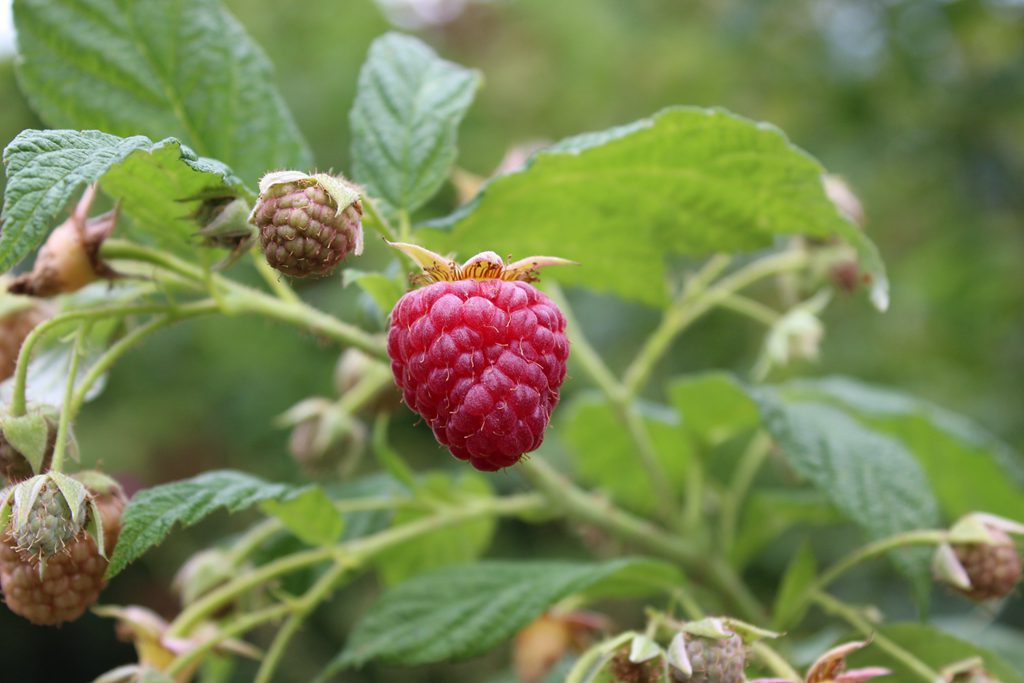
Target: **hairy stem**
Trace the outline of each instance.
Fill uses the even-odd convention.
[[[715,586],[726,600],[731,601],[743,617],[755,621],[765,619],[764,609],[728,563],[720,558],[710,557],[698,546],[677,535],[664,531],[646,520],[619,509],[610,502],[591,495],[575,486],[570,480],[557,472],[538,457],[522,462],[522,473],[549,501],[553,507],[573,519],[593,524],[646,550],[675,561],[702,579]]]
[[[70,423],[73,416],[72,406],[75,383],[77,377],[80,358],[83,354],[83,348],[85,340],[91,326],[89,323],[84,323],[80,327],[76,335],[70,360],[63,402],[59,419],[55,445],[50,469],[55,472],[62,472],[65,455],[69,438]]]
[[[243,615],[219,628],[208,638],[203,640],[200,644],[175,658],[164,672],[172,677],[181,672],[187,670],[223,642],[229,639],[243,634],[261,625],[278,620],[288,615],[292,609],[291,605],[280,603]]]
[[[250,250],[256,269],[259,274],[279,299],[292,304],[301,304],[301,300],[292,288],[285,280],[284,275],[274,270],[260,252],[256,250]]]
[[[805,251],[786,251],[777,254],[773,254],[754,261],[708,287],[706,283],[712,279],[705,276],[697,281],[696,285],[685,287],[680,295],[666,311],[660,324],[651,334],[626,372],[624,378],[625,389],[628,395],[635,395],[646,383],[654,368],[671,346],[677,336],[705,313],[737,292],[763,278],[805,267],[809,258]]]
[[[886,652],[895,659],[902,663],[922,680],[931,683],[942,680],[940,673],[930,667],[911,653],[887,637],[877,632],[877,627],[866,619],[859,611],[828,594],[820,591],[813,594],[813,600],[827,612],[844,620],[865,637],[871,639],[872,643]]]
[[[170,636],[185,636],[197,625],[225,604],[250,590],[291,572],[334,559],[340,559],[356,567],[383,551],[424,534],[482,516],[515,516],[543,510],[545,503],[543,496],[534,493],[493,499],[483,499],[465,504],[458,508],[445,508],[433,515],[363,538],[332,546],[307,550],[272,561],[240,576],[205,595],[180,613],[167,631]]]

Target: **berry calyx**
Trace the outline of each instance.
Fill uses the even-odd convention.
[[[309,277],[326,276],[350,253],[361,254],[363,246],[362,207],[358,190],[343,178],[323,174],[309,175],[294,170],[267,174],[260,180],[260,196],[248,220],[258,228],[262,249],[269,264],[281,272],[294,277]]]
[[[537,267],[571,263],[554,257],[533,257],[506,265],[493,251],[479,254],[461,265],[416,245],[392,244],[414,259],[425,271],[413,280],[425,286],[405,294],[396,304],[389,317],[388,349],[393,375],[407,405],[429,423],[437,440],[459,459],[466,460],[479,471],[495,471],[515,464],[524,454],[539,448],[559,397],[559,389],[565,377],[570,345],[565,333],[566,319],[557,306],[531,284]]]
[[[15,484],[47,471],[50,467],[56,442],[57,428],[57,420],[48,406],[31,405],[25,415],[17,417],[6,413],[0,414],[0,473],[10,484]]]
[[[121,527],[121,516],[127,499],[119,486],[113,485],[100,490],[87,492],[88,527],[96,529],[95,537],[83,524],[73,538],[54,554],[44,560],[39,556],[28,555],[17,544],[15,531],[6,535],[0,543],[0,587],[9,610],[38,625],[54,625],[76,619],[95,602],[106,583],[107,556],[113,552]],[[76,488],[65,481],[63,488]],[[80,486],[81,482],[65,476]]]
[[[673,666],[670,670],[671,679],[680,683],[741,683],[745,681],[744,671],[746,664],[746,649],[740,635],[732,634],[724,638],[708,638],[684,634],[679,635],[683,635],[686,659],[691,670],[687,672]]]

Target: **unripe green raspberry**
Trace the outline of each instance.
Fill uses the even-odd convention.
[[[63,551],[76,537],[82,529],[82,523],[73,521],[73,517],[84,520],[85,510],[85,501],[81,502],[81,508],[74,517],[65,497],[55,483],[47,478],[27,513],[26,522],[22,524],[12,524],[9,533],[15,547],[24,557],[47,559]],[[19,518],[21,501],[16,498],[12,510],[12,518]]]
[[[326,276],[350,253],[361,254],[363,243],[361,219],[362,207],[357,190],[343,179],[323,174],[311,176],[299,172],[288,171],[268,174],[260,181],[260,197],[249,219],[258,228],[263,252],[269,264],[277,270],[294,277]]]
[[[746,660],[746,651],[742,640],[739,635],[732,635],[726,638],[718,639],[696,637],[686,634],[686,653],[692,668],[692,675],[688,676],[680,670],[673,668],[671,674],[672,679],[679,683],[743,683]]]

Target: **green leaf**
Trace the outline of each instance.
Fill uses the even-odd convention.
[[[382,315],[386,316],[393,308],[399,298],[405,294],[406,288],[398,278],[375,272],[368,272],[351,269],[345,269],[343,273],[343,285],[347,286],[354,283],[370,297]]]
[[[824,192],[821,164],[790,143],[778,129],[719,110],[677,107],[625,126],[570,138],[536,154],[525,169],[490,180],[472,202],[432,226],[451,230],[447,233],[421,232],[420,237],[439,251],[456,250],[465,257],[490,248],[520,258],[535,254],[560,256],[580,262],[583,267],[562,269],[548,276],[654,305],[666,304],[666,257],[676,255],[700,256],[719,251],[756,250],[770,246],[778,235],[804,234],[819,237],[841,236],[858,250],[862,267],[873,277],[873,300],[883,309],[887,302],[887,281],[876,249],[859,229],[842,217]]]
[[[234,195],[242,191],[241,183],[220,162],[199,158],[176,140],[169,138],[156,143],[143,136],[124,138],[95,131],[49,130],[26,130],[19,134],[4,151],[3,157],[8,179],[2,211],[3,227],[0,237],[0,270],[8,269],[41,244],[51,228],[62,216],[69,201],[87,185],[107,176],[103,187],[112,197],[123,201],[125,212],[136,217],[139,229],[155,234],[172,231],[162,242],[178,244],[195,232],[195,225],[186,219],[199,203],[198,194],[211,193]]]
[[[773,612],[772,628],[778,630],[785,630],[799,623],[806,612],[808,605],[807,601],[801,599],[804,593],[817,577],[817,572],[815,556],[809,544],[805,542],[793,557],[782,578],[774,605]]]
[[[13,449],[22,454],[31,466],[34,473],[39,473],[46,454],[47,447],[50,437],[49,421],[41,412],[31,412],[21,416],[4,415],[0,420],[3,437]]]
[[[477,519],[425,534],[380,554],[375,563],[386,586],[395,585],[417,574],[436,568],[470,561],[479,557],[488,548],[497,524],[492,516],[482,516]],[[432,473],[424,477],[418,489],[418,495],[442,504],[459,505],[470,500],[493,497],[493,491],[487,479],[475,473],[466,472],[455,478],[443,473]],[[391,526],[399,526],[429,516],[432,511],[403,508],[394,514]]]
[[[268,170],[285,167],[305,169],[312,165],[312,156],[276,88],[270,61],[218,0],[66,0],[56,3],[45,0],[16,0],[13,13],[18,36],[20,84],[33,107],[50,127],[93,128],[124,136],[142,134],[156,139],[173,135],[202,155],[224,159],[249,183]]]
[[[667,391],[672,402],[682,417],[684,429],[704,444],[711,446],[719,444],[735,436],[758,426],[760,420],[756,406],[736,379],[726,372],[709,372],[683,377],[671,382]]]
[[[273,483],[236,471],[222,470],[206,472],[193,478],[142,490],[132,498],[123,515],[121,533],[107,572],[107,577],[112,577],[151,548],[164,540],[176,524],[186,527],[196,524],[219,508],[224,508],[233,513],[247,509],[264,501],[288,499],[302,490],[288,485]]]
[[[788,396],[803,397],[836,405],[871,427],[896,437],[913,453],[925,470],[945,513],[954,518],[972,511],[982,510],[1017,519],[1024,518],[1024,458],[1007,444],[968,419],[923,400],[888,389],[874,386],[843,377],[827,377],[822,379],[788,382],[782,389]]]
[[[448,176],[456,157],[457,128],[470,104],[480,81],[479,73],[439,58],[429,47],[415,38],[390,32],[374,41],[359,76],[357,94],[350,116],[353,168],[356,180],[365,185],[370,194],[384,199],[395,208],[411,212],[421,206],[435,194]]]
[[[866,531],[870,538],[875,539],[914,529],[936,527],[939,521],[938,505],[925,474],[913,456],[899,441],[866,427],[839,410],[825,404],[787,401],[769,389],[750,390],[760,408],[765,428],[781,446],[784,456],[797,472],[826,494],[839,511]],[[895,557],[898,564],[913,580],[921,598],[929,585],[929,553],[925,548],[900,552]]]
[[[788,529],[798,524],[819,527],[842,523],[844,519],[826,499],[820,491],[808,489],[768,489],[760,488],[753,491],[744,506],[741,523],[734,545],[729,554],[729,560],[738,567],[745,567],[766,546]]]
[[[331,500],[321,488],[314,486],[288,500],[269,499],[262,503],[263,510],[278,519],[294,534],[302,541],[311,545],[330,545],[340,538],[344,530],[344,518],[337,510]]]
[[[879,627],[878,633],[894,642],[937,671],[972,657],[980,657],[984,661],[986,669],[1002,683],[1024,683],[1024,677],[1000,657],[989,651],[947,634],[933,627],[917,623],[897,623]],[[893,670],[889,680],[900,681],[916,680],[918,676],[908,668],[904,662],[893,657],[875,644],[848,656],[849,667],[882,666]]]
[[[421,575],[392,589],[379,599],[353,633],[346,648],[327,668],[322,680],[348,667],[357,666],[374,659],[393,664],[414,665],[474,657],[493,649],[564,597],[587,591],[596,591],[606,597],[633,597],[665,590],[682,579],[673,568],[659,561],[625,558],[598,564],[545,561],[493,561],[447,568]]]
[[[637,461],[636,448],[614,410],[604,399],[592,394],[584,394],[575,398],[562,414],[562,426],[559,432],[573,456],[574,468],[581,481],[609,493],[615,501],[639,513],[652,513],[658,502],[651,496],[651,482],[644,468]],[[641,412],[650,433],[660,465],[670,488],[680,492],[692,455],[690,445],[680,432],[677,416],[672,411],[641,403]]]

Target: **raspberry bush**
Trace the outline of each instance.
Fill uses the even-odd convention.
[[[15,0],[23,89],[49,129],[23,131],[6,148],[0,267],[8,271],[0,316],[5,373],[1,416],[0,591],[26,629],[76,620],[93,607],[139,655],[98,681],[289,680],[289,667],[320,680],[397,680],[395,670],[483,657],[494,680],[568,683],[922,680],[1024,680],[985,637],[961,639],[942,629],[972,604],[1015,605],[1021,573],[1024,462],[1010,447],[968,420],[902,393],[840,376],[794,379],[794,370],[822,354],[823,312],[835,295],[860,294],[861,305],[888,308],[889,285],[855,193],[776,129],[719,109],[672,106],[638,122],[549,144],[485,178],[456,166],[458,130],[482,79],[409,35],[383,34],[369,50],[349,117],[351,166],[320,173],[261,52],[216,0],[140,1],[129,7]],[[312,396],[282,411],[275,424],[292,432],[275,471],[211,469],[181,480],[125,491],[102,470],[106,456],[73,435],[127,352],[170,327],[226,316],[256,316],[293,331],[295,359],[316,343],[337,347],[332,396]],[[748,370],[678,373],[665,359],[691,342],[690,328],[718,311],[740,315],[758,330],[761,351]],[[172,542],[157,555],[179,561],[173,604],[140,590],[132,605],[102,604],[105,585],[143,566],[170,585],[173,572],[146,553],[170,537],[198,547],[196,526],[220,510],[239,514],[231,530],[188,557]],[[319,620],[342,612],[352,623],[327,630],[333,652],[312,663],[300,641]],[[636,348],[605,349],[601,330],[653,320]],[[489,551],[497,533],[519,535],[514,552]],[[96,26],[92,19],[106,11],[132,20]],[[1005,638],[1021,638],[1008,619],[996,627]],[[239,352],[262,339],[231,340]]]

